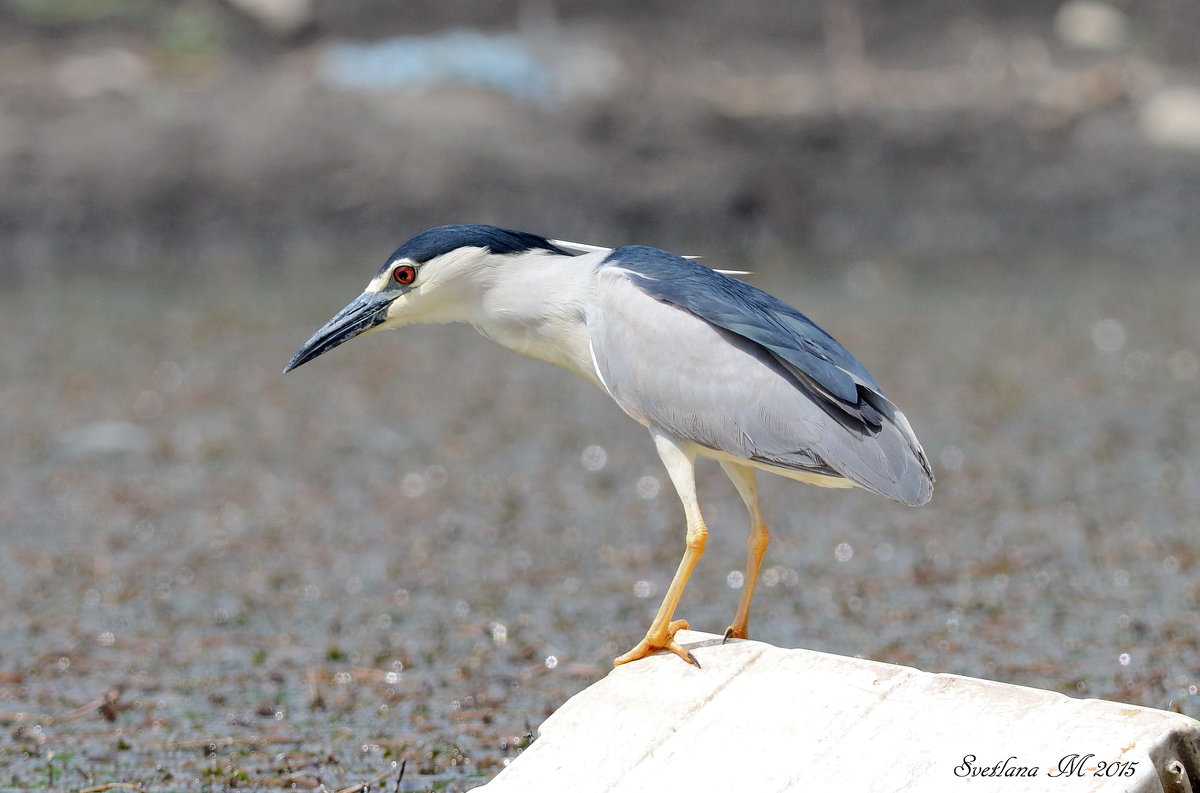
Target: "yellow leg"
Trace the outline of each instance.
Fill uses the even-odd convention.
[[[734,638],[747,638],[750,605],[761,566],[769,541],[769,532],[763,520],[758,504],[754,468],[726,462],[721,462],[722,467],[737,489],[745,504],[750,516],[750,533],[748,541],[748,555],[741,596],[734,620],[725,633],[725,639]]]
[[[683,505],[687,524],[686,548],[678,569],[644,639],[629,651],[614,660],[614,665],[620,665],[646,656],[659,649],[666,649],[693,665],[700,666],[694,656],[674,640],[677,631],[688,628],[687,620],[671,620],[690,575],[703,553],[708,533],[701,514],[695,491],[694,465],[695,453],[680,442],[656,432],[654,438],[658,451]]]

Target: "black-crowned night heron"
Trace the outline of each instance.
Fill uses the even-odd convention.
[[[746,638],[750,604],[769,536],[758,505],[754,472],[761,470],[824,487],[860,487],[910,506],[928,502],[934,481],[928,461],[905,416],[890,402],[867,369],[834,339],[796,309],[750,285],[673,253],[648,247],[597,248],[484,225],[450,225],[423,231],[395,251],[359,296],[314,334],[287,364],[286,372],[363,333],[417,323],[467,322],[503,347],[568,368],[610,395],[625,412],[648,429],[682,503],[687,526],[684,556],[645,638],[614,662],[621,665],[663,648],[694,664],[696,659],[673,638],[688,622],[672,618],[686,583],[705,547],[707,531],[696,496],[694,466],[697,455],[715,459],[732,481],[750,513],[749,551],[740,602],[725,637]]]

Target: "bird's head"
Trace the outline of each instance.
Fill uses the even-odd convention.
[[[512,255],[539,251],[570,256],[548,239],[532,234],[490,226],[473,224],[440,226],[417,234],[398,248],[369,282],[364,292],[335,315],[299,349],[285,368],[285,373],[356,337],[369,332],[416,323],[461,320],[466,306],[497,265]]]

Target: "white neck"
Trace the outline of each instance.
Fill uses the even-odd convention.
[[[526,253],[513,256],[493,269],[494,280],[482,295],[476,316],[470,320],[482,334],[511,350],[561,366],[600,386],[593,362],[587,328],[587,306],[592,303],[591,295],[595,267],[604,256],[568,257],[552,254]]]
[[[508,349],[558,365],[603,388],[593,363],[586,324],[595,269],[608,252],[569,257],[542,251],[499,256],[477,251],[441,263],[428,273],[429,281],[418,289],[423,293],[413,304],[414,314],[395,317],[397,323],[463,321],[474,325],[482,334]]]

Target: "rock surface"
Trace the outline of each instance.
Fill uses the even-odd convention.
[[[491,793],[550,790],[601,791],[665,789],[782,791],[843,790],[881,791],[951,789],[966,783],[973,790],[1191,791],[1197,777],[1200,722],[1178,714],[1100,700],[1078,700],[1047,691],[802,650],[788,650],[753,641],[721,642],[720,637],[687,631],[678,637],[692,650],[703,668],[688,667],[673,656],[662,655],[620,667],[570,700],[542,725],[536,743],[482,790]]]

